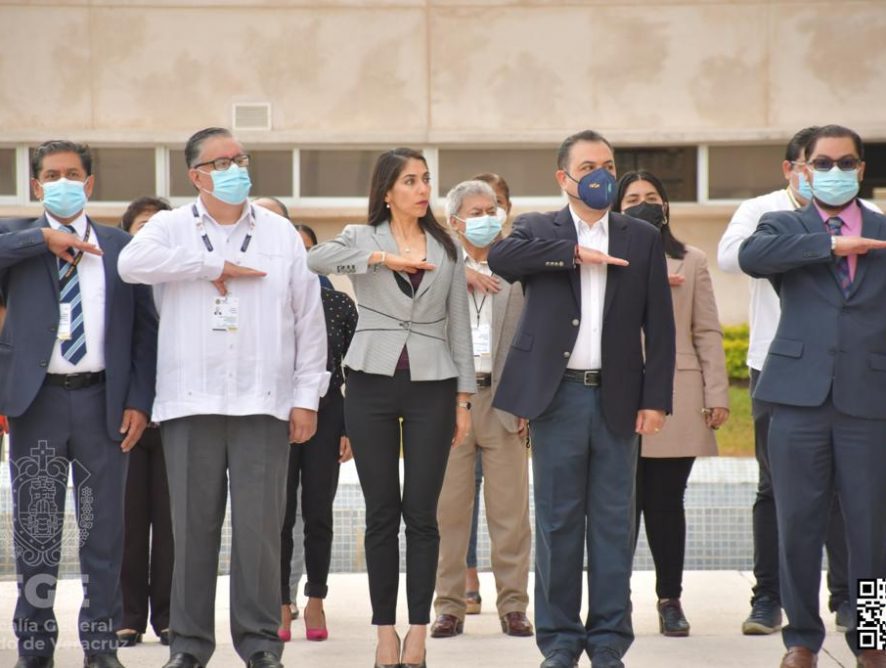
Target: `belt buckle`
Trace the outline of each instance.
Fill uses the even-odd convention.
[[[592,387],[600,384],[595,379],[596,372],[592,370],[585,370],[584,373],[583,384],[586,386]]]
[[[63,384],[62,386],[64,390],[69,390],[73,389],[71,383],[72,376],[70,375],[65,375],[64,377]]]

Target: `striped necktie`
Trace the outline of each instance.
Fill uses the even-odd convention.
[[[71,304],[71,337],[61,342],[61,352],[64,359],[75,366],[87,353],[80,286],[77,266],[58,258],[59,272],[60,304]],[[76,236],[76,232],[73,226],[67,225],[61,225],[62,229]]]
[[[846,256],[837,256],[835,259],[835,264],[841,290],[845,298],[848,296],[852,283],[848,257]],[[827,220],[827,226],[829,231],[832,236],[841,236],[843,222],[841,218],[837,217],[832,217]]]

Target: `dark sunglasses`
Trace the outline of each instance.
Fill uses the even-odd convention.
[[[852,157],[845,157],[835,160],[828,157],[819,157],[812,160],[807,163],[816,171],[825,172],[830,171],[836,164],[841,171],[852,171],[858,168],[861,162],[858,158]]]

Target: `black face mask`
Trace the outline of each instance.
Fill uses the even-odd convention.
[[[667,224],[663,206],[660,204],[656,204],[645,202],[639,204],[625,209],[622,212],[626,215],[646,221],[660,229],[663,225]]]

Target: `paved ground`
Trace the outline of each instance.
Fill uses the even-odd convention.
[[[700,667],[745,668],[777,668],[783,649],[779,635],[764,637],[742,637],[739,625],[747,613],[750,587],[749,574],[733,571],[699,571],[686,574],[683,601],[693,632],[686,640],[660,637],[654,608],[653,573],[644,570],[634,575],[634,625],[637,638],[626,658],[628,668],[689,668]],[[331,639],[321,644],[304,641],[302,622],[293,625],[295,639],[287,645],[283,658],[287,668],[370,668],[373,662],[374,632],[369,624],[370,612],[365,574],[332,575],[326,607]],[[468,617],[465,635],[454,639],[428,640],[428,665],[432,668],[536,668],[541,660],[533,640],[503,637],[493,606],[495,591],[491,574],[482,574],[483,615]],[[83,664],[74,630],[81,595],[77,580],[64,580],[60,586],[56,607],[62,632],[56,656],[56,668],[74,668]],[[211,664],[212,668],[242,666],[231,646],[228,627],[228,577],[220,578],[216,620],[219,646]],[[15,603],[15,583],[0,581],[0,614],[5,620],[0,626],[0,668],[12,667],[16,659],[15,640],[9,623]],[[151,635],[144,644],[119,651],[120,660],[129,668],[161,668],[169,652]],[[833,615],[825,617],[829,633],[818,663],[820,668],[855,667],[842,635],[833,631]],[[590,666],[586,656],[579,665]]]

